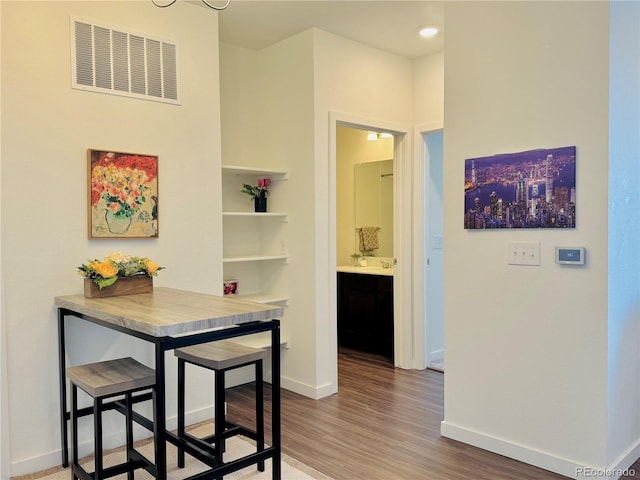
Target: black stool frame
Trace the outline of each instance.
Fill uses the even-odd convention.
[[[94,449],[94,473],[89,473],[79,464],[78,453],[78,417],[86,415],[86,409],[79,410],[77,400],[79,387],[72,381],[70,381],[71,390],[70,407],[72,460],[71,465],[72,479],[93,480],[99,480],[126,473],[129,480],[134,480],[134,470],[142,468],[157,478],[156,465],[134,449],[133,438],[133,392],[152,389],[151,396],[155,410],[156,390],[155,385],[142,387],[124,392],[101,396],[93,397]],[[113,408],[104,407],[103,399],[124,395],[124,410],[126,422],[126,462],[104,469],[103,464],[102,418],[102,413]]]
[[[223,454],[225,450],[225,439],[237,435],[243,435],[256,441],[257,453],[264,451],[264,400],[263,377],[263,359],[258,359],[222,369],[214,369],[204,365],[191,362],[182,358],[178,357],[177,381],[178,385],[178,437],[183,440],[187,438],[193,443],[200,444],[206,442],[206,447],[214,443],[214,455],[217,462],[223,464]],[[200,439],[185,432],[185,368],[186,362],[215,372],[214,405],[215,422],[214,427],[214,434]],[[227,371],[236,369],[253,364],[255,366],[256,412],[256,429],[252,430],[244,426],[226,421],[225,407],[226,397],[225,393],[226,387],[225,376]],[[185,464],[185,450],[179,446],[178,451],[178,468],[183,468]],[[262,472],[266,467],[263,459],[258,464],[258,470]]]
[[[206,330],[193,332],[185,336],[157,336],[137,331],[102,317],[101,311],[96,307],[96,314],[83,313],[84,307],[71,308],[58,306],[58,337],[59,385],[61,437],[61,463],[65,468],[69,465],[68,452],[67,423],[70,417],[67,408],[66,390],[67,386],[65,374],[66,362],[65,317],[74,317],[153,343],[155,353],[156,389],[157,387],[153,422],[134,411],[133,417],[135,422],[154,432],[157,479],[163,480],[167,479],[166,460],[166,441],[185,448],[186,452],[211,467],[209,471],[194,476],[194,480],[199,480],[208,476],[212,473],[218,476],[224,476],[268,458],[272,458],[272,480],[281,479],[281,423],[280,372],[280,321],[276,319],[245,322],[226,329],[210,331]],[[270,332],[271,336],[272,406],[272,445],[262,451],[222,465],[214,459],[208,449],[204,450],[179,437],[166,429],[165,364],[165,352],[177,348],[252,334],[261,332]],[[104,408],[115,408],[122,412],[122,405],[116,401],[105,402]],[[146,399],[146,393],[133,398],[134,403]],[[90,409],[81,409],[78,415],[91,414]]]

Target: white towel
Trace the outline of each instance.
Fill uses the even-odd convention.
[[[370,227],[363,227],[359,229],[359,250],[362,252],[369,252],[375,249],[379,249],[379,244],[378,231],[381,229],[378,227]]]

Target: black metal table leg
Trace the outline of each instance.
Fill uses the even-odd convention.
[[[177,434],[180,439],[184,441],[185,433],[185,387],[186,389],[185,380],[185,362],[183,358],[178,358],[177,375],[177,381],[178,401],[177,405],[178,427]],[[178,468],[184,468],[185,464],[185,449],[178,445]]]
[[[272,461],[272,476],[273,480],[281,480],[281,422],[280,373],[280,324],[279,320],[274,320],[272,332],[272,399],[272,441],[274,449]]]
[[[162,342],[155,342],[155,363],[156,385],[156,396],[154,406],[154,433],[156,472],[156,480],[165,480],[167,476],[166,453],[166,403],[165,380],[165,350]]]
[[[60,401],[60,411],[61,451],[62,466],[66,468],[69,464],[68,459],[68,446],[67,423],[67,411],[66,388],[66,364],[65,341],[65,327],[64,322],[65,314],[62,309],[58,309],[58,337],[59,359],[59,379]]]

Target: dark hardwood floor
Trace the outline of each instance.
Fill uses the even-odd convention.
[[[283,452],[337,480],[404,480],[423,479],[446,480],[553,480],[565,477],[440,436],[440,424],[443,418],[444,374],[433,370],[415,371],[396,369],[387,358],[345,350],[339,353],[339,393],[320,400],[313,400],[285,390],[282,391],[282,432]],[[253,386],[240,386],[228,391],[229,420],[253,421],[253,417],[246,414],[253,409]],[[634,465],[636,475],[640,475],[640,461]],[[267,387],[267,406],[269,404],[271,390]],[[272,432],[268,423],[267,434]]]

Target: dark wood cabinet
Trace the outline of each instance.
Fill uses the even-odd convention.
[[[383,355],[393,357],[393,276],[360,274],[354,273],[338,272],[337,276],[338,296],[338,310],[337,314],[338,330],[338,342],[341,346]]]

